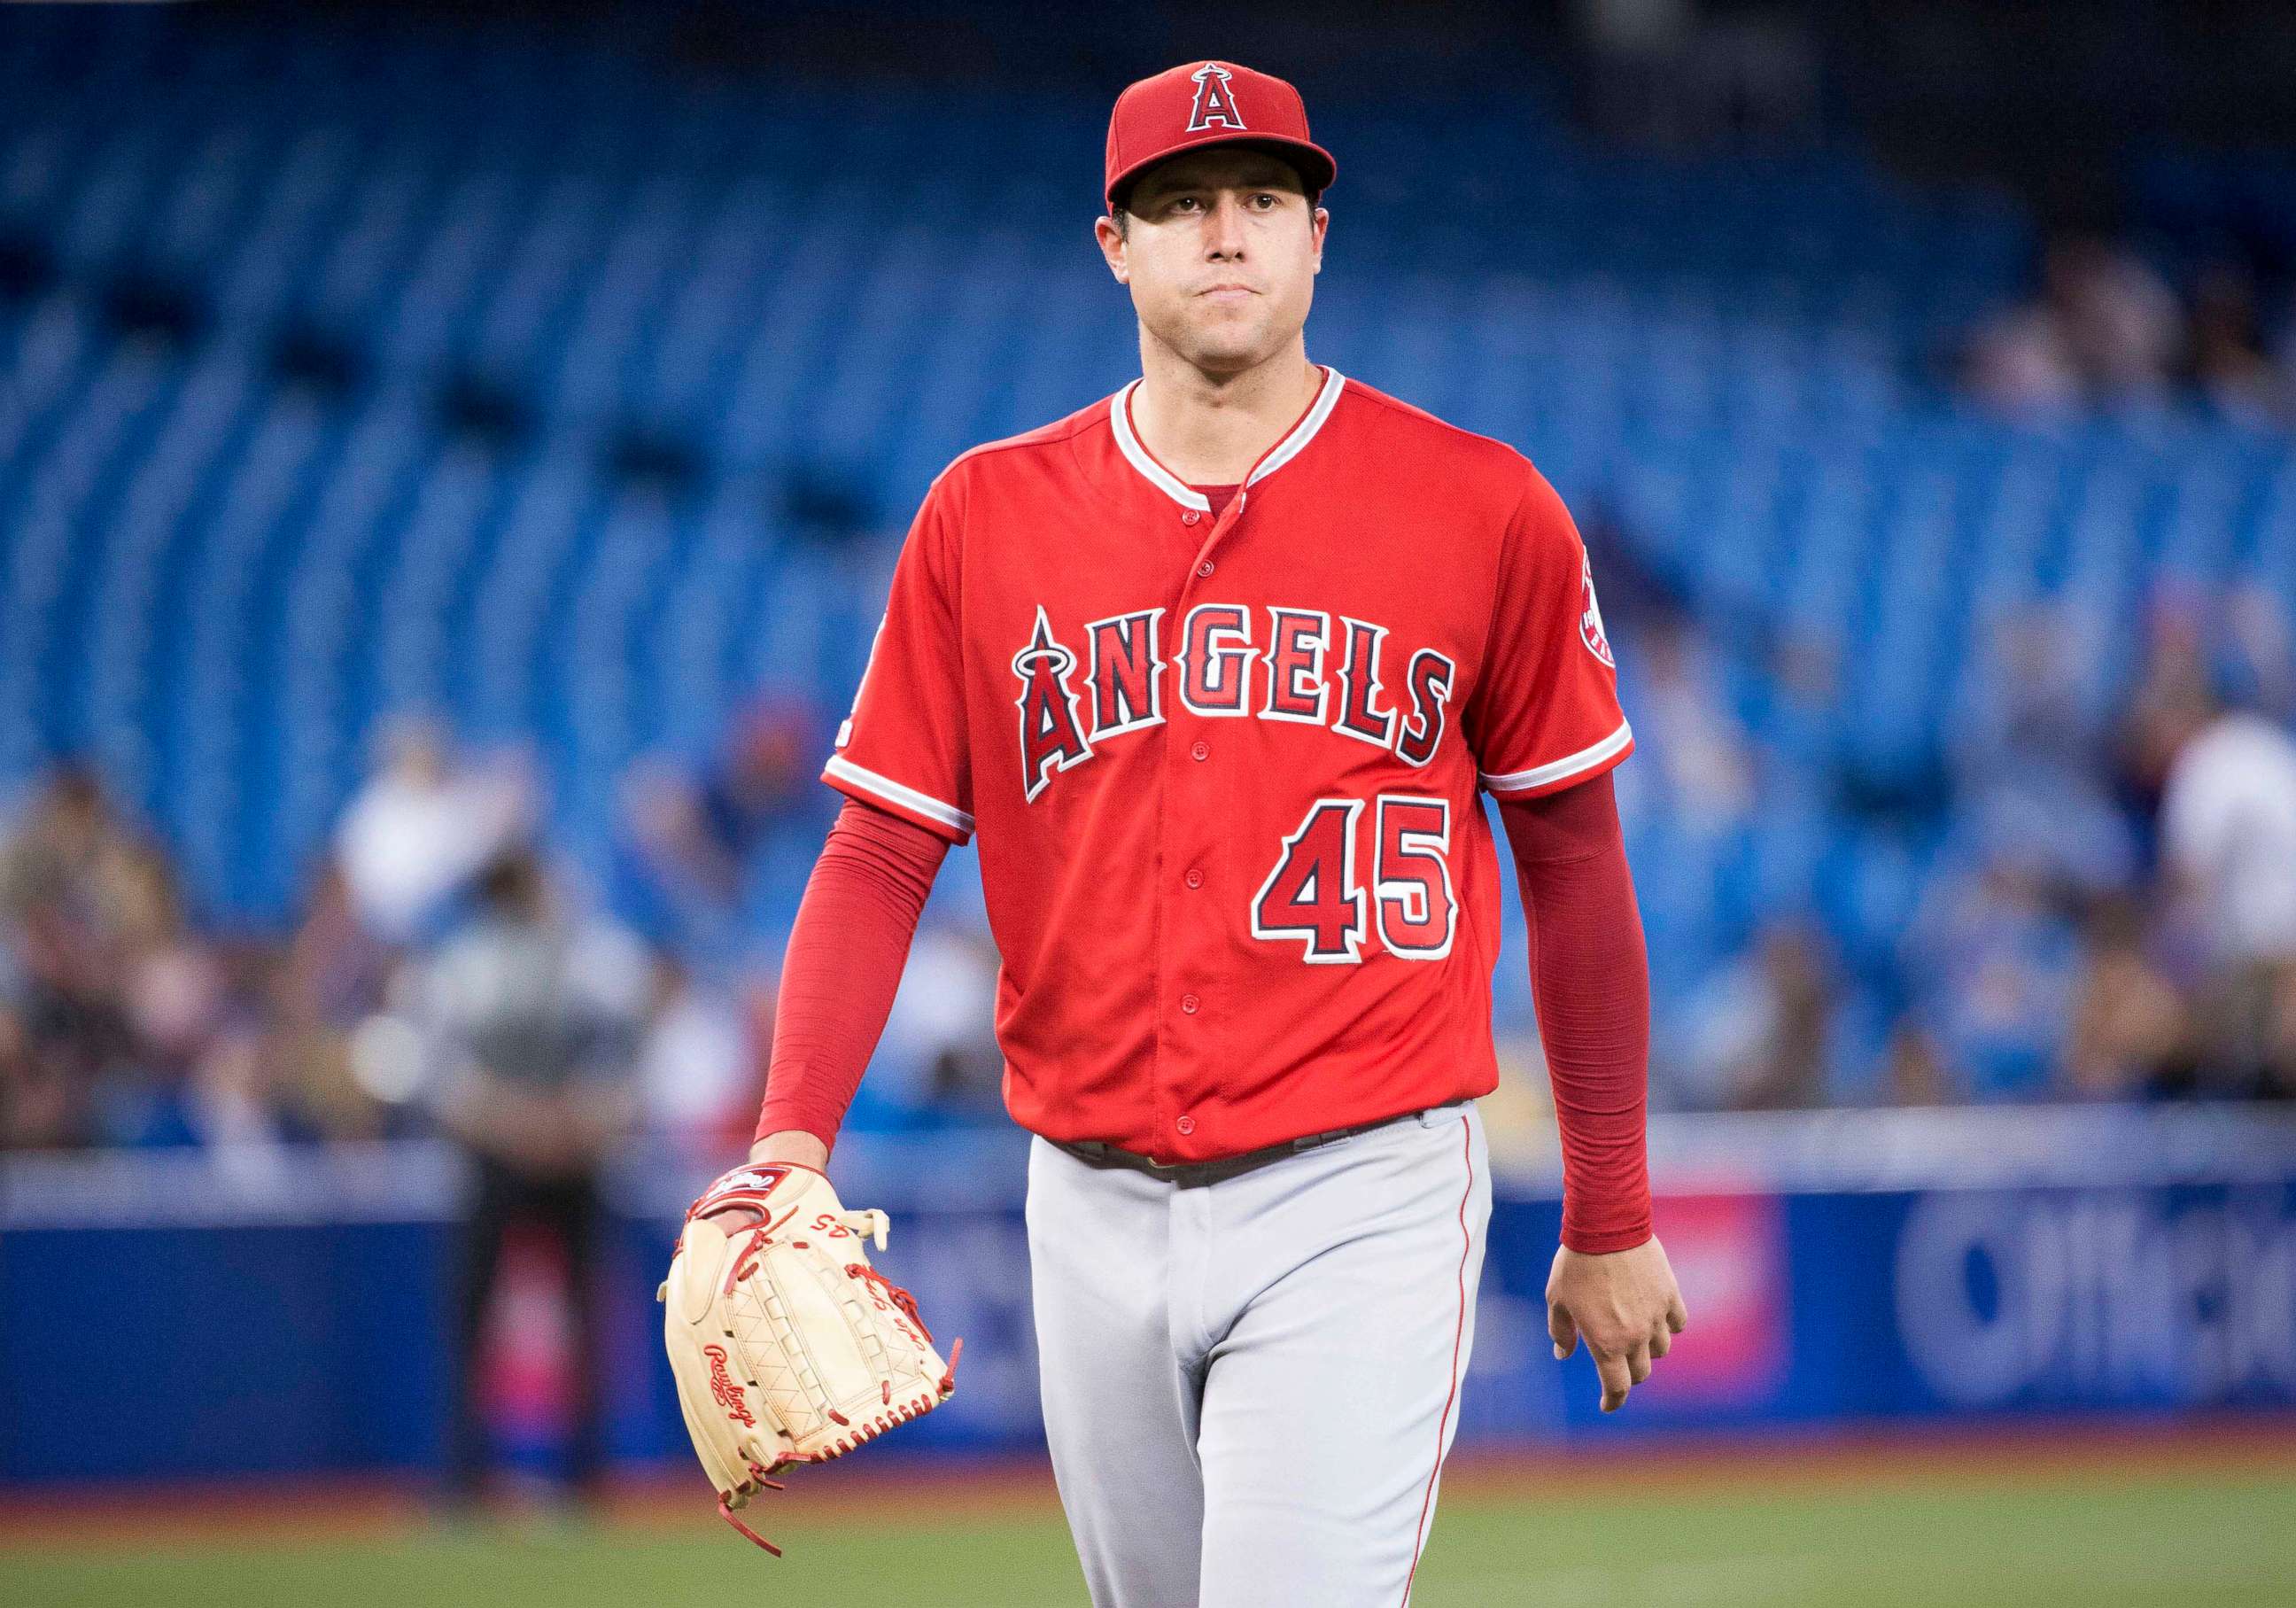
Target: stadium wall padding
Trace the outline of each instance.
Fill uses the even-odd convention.
[[[2296,1407],[2296,1128],[2253,1115],[2213,1129],[2196,1113],[2070,1113],[2033,1120],[2087,1128],[2029,1144],[1997,1119],[1989,1144],[1931,1145],[1922,1164],[1896,1161],[1887,1121],[1840,1128],[1840,1114],[1660,1124],[1658,1177],[1691,1182],[1661,1198],[1658,1219],[1693,1314],[1693,1328],[1623,1415],[1602,1418],[1587,1361],[1552,1362],[1541,1300],[1560,1216],[1551,1171],[1536,1161],[1502,1170],[1460,1431],[1464,1446],[1828,1423],[2148,1415]],[[420,1145],[306,1153],[265,1182],[229,1181],[205,1156],[15,1158],[0,1197],[0,1478],[11,1483],[425,1470],[436,1466],[449,1395],[445,1280],[459,1171],[450,1153]],[[880,1265],[914,1289],[938,1332],[966,1339],[961,1388],[952,1404],[900,1433],[907,1451],[958,1454],[1040,1445],[1016,1139],[999,1135],[865,1142],[840,1150],[846,1198],[895,1208],[897,1233]],[[619,1459],[652,1462],[685,1455],[652,1297],[683,1204],[706,1166],[633,1156],[617,1171],[607,1282],[611,1448]],[[547,1467],[567,1382],[548,1247],[537,1242],[512,1256],[488,1367],[489,1409],[510,1462]],[[1965,1112],[1952,1120],[1974,1136],[1995,1114]]]

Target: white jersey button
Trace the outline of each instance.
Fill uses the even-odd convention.
[[[1194,1131],[1195,1124],[1191,1115],[1182,1115],[1177,1120],[1175,1125],[1177,1131],[1184,1136],[1191,1135]]]
[[[1184,512],[1181,516],[1182,523],[1192,526],[1198,523],[1201,516],[1200,511],[1191,509]]]
[[[1206,560],[1197,565],[1196,573],[1199,578],[1210,578],[1214,572],[1215,567],[1211,561]]]
[[[1200,1000],[1196,995],[1190,993],[1183,995],[1180,1003],[1184,1013],[1193,1014],[1198,1013],[1200,1006]]]

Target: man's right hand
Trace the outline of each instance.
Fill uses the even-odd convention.
[[[825,1173],[829,1148],[816,1135],[801,1130],[784,1130],[769,1135],[757,1141],[750,1152],[749,1160],[753,1163],[784,1163],[799,1165]]]

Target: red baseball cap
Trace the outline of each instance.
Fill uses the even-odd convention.
[[[1130,183],[1151,165],[1199,146],[1234,143],[1266,146],[1300,168],[1306,188],[1316,193],[1328,187],[1337,173],[1334,158],[1310,139],[1305,103],[1297,89],[1287,81],[1231,62],[1203,61],[1185,63],[1128,86],[1118,98],[1111,118],[1106,149],[1106,194],[1111,211]]]

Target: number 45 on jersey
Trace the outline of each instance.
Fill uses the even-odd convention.
[[[1450,954],[1457,905],[1447,865],[1451,823],[1447,800],[1388,792],[1371,800],[1333,798],[1316,800],[1296,831],[1283,840],[1282,853],[1254,896],[1250,910],[1252,936],[1264,940],[1300,943],[1308,964],[1357,964],[1362,961],[1375,914],[1382,944],[1399,959],[1438,960]],[[1374,872],[1366,890],[1358,867],[1368,862]]]

